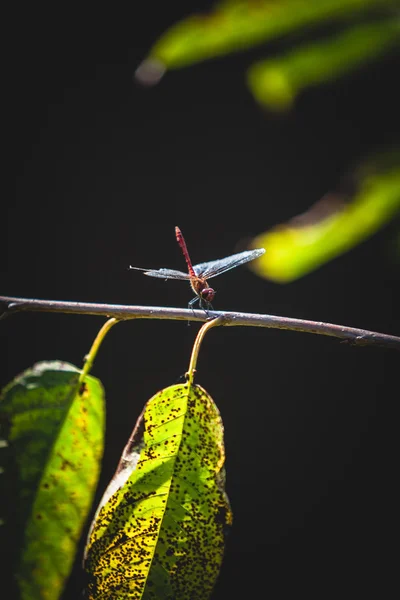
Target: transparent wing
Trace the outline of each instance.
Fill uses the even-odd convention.
[[[243,264],[259,257],[266,252],[264,248],[251,250],[232,255],[225,258],[203,263],[197,264],[193,268],[197,276],[206,278],[207,279],[214,277]]]
[[[138,270],[143,271],[145,275],[158,278],[169,279],[173,279],[186,280],[190,279],[189,274],[184,272],[163,268],[156,270],[150,269],[146,269],[135,267],[130,266],[130,269]]]

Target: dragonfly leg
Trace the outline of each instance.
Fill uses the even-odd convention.
[[[188,308],[192,309],[193,311],[193,308],[194,304],[200,300],[198,296],[195,297],[191,300],[190,300],[188,304]]]
[[[194,311],[193,306],[201,299],[197,296],[196,296],[191,300],[190,300],[188,304],[188,308],[192,310],[192,311],[194,315]],[[188,321],[188,325],[190,325],[190,321]]]
[[[213,307],[211,303],[207,301],[202,298],[200,298],[200,303],[199,301],[200,307],[200,308],[204,310],[206,314],[208,319],[210,319],[211,318],[209,312],[207,311],[212,310],[213,310]]]
[[[212,304],[209,302],[198,296],[195,296],[188,304],[188,308],[190,308],[194,314],[194,312],[193,307],[196,302],[199,302],[199,305],[202,310],[204,310],[208,318],[210,318],[209,312],[207,311],[212,310],[213,310]]]

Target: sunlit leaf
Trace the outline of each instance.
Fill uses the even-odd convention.
[[[162,35],[152,48],[148,57],[139,68],[137,74],[138,79],[148,83],[156,82],[165,69],[180,68],[207,59],[251,47],[305,27],[309,27],[335,20],[342,20],[378,7],[391,7],[396,4],[395,0],[320,0],[312,2],[303,0],[229,0],[224,2],[216,3],[214,10],[208,14],[191,16],[174,25]]]
[[[278,226],[254,239],[252,245],[256,247],[263,246],[267,252],[250,267],[261,276],[282,283],[294,280],[312,271],[333,258],[347,251],[374,233],[400,211],[400,157],[397,155],[397,165],[387,170],[374,172],[368,169],[361,173],[358,192],[350,202],[346,203],[340,194],[330,194],[305,213],[283,225]]]
[[[219,412],[211,397],[201,387],[187,384],[171,386],[161,391],[148,401],[124,450],[117,470],[100,504],[89,535],[84,566],[89,576],[88,591],[89,598],[105,600],[131,598],[139,599],[206,600],[210,594],[220,569],[224,548],[224,535],[232,517],[227,497],[224,491],[224,460],[223,427]]]
[[[15,570],[19,596],[22,600],[57,599],[71,570],[82,528],[90,509],[98,479],[103,448],[104,426],[104,406],[103,389],[98,379],[87,376],[83,385],[79,384],[79,370],[71,364],[55,361],[39,363],[16,378],[4,389],[0,401],[4,442],[0,454],[4,471],[5,484],[2,494],[7,496],[9,509],[5,519],[7,529],[19,543],[20,553]],[[11,489],[16,493],[16,498],[12,494]]]
[[[400,19],[395,19],[391,19],[364,25],[355,26],[331,39],[295,50],[284,56],[273,59],[258,62],[249,69],[248,76],[248,84],[257,101],[271,109],[283,110],[290,108],[297,94],[305,87],[332,80],[339,76],[347,73],[365,62],[378,57],[394,45],[400,45]]]

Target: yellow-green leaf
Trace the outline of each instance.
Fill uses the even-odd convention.
[[[315,1],[295,0],[260,0],[256,1],[244,0],[227,0],[217,3],[211,14],[191,16],[174,25],[162,35],[152,48],[147,59],[138,73],[139,77],[146,78],[146,68],[152,69],[157,63],[167,69],[180,68],[207,59],[251,47],[304,27],[309,27],[334,20],[348,18],[355,14],[378,8],[395,6],[395,0],[321,0]]]
[[[103,448],[104,428],[104,398],[102,384],[93,377],[86,377],[82,386],[79,382],[80,370],[67,363],[56,361],[39,363],[17,377],[4,389],[0,399],[0,408],[4,441],[0,456],[4,472],[5,484],[2,494],[9,494],[8,500],[9,511],[5,518],[5,527],[17,540],[20,549],[15,570],[16,582],[21,600],[55,600],[59,598],[73,563],[82,528],[90,509],[98,479]],[[11,487],[16,496],[12,496]]]
[[[291,107],[297,94],[305,87],[332,80],[350,71],[369,60],[377,58],[394,45],[400,45],[400,19],[392,18],[373,23],[355,26],[331,39],[294,50],[285,56],[258,62],[249,69],[248,76],[248,84],[257,101],[271,109],[284,110]]]
[[[148,401],[124,450],[117,470],[101,502],[91,528],[85,554],[85,567],[89,577],[88,594],[90,599],[205,600],[209,597],[220,569],[223,556],[225,531],[233,518],[224,488],[224,460],[223,427],[218,409],[206,391],[197,385],[184,384],[169,387],[161,391]]]
[[[253,247],[265,247],[266,253],[250,267],[263,277],[282,283],[289,282],[308,273],[337,256],[347,251],[375,232],[391,219],[400,209],[400,170],[397,165],[386,170],[374,172],[367,169],[361,176],[359,191],[351,202],[341,204],[339,195],[330,195],[308,212],[292,221],[259,235],[252,242]],[[400,164],[399,155],[396,164]],[[393,159],[396,163],[396,154]]]

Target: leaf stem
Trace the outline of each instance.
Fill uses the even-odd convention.
[[[30,299],[14,297],[0,296],[0,319],[19,312],[33,311],[93,315],[111,317],[121,320],[140,318],[204,321],[210,316],[214,317],[223,316],[222,326],[253,326],[295,331],[335,337],[355,345],[373,345],[400,350],[400,337],[352,327],[308,320],[264,314],[255,314],[231,312],[208,311],[208,315],[202,310],[194,310],[165,307],[154,307],[89,303]]]
[[[205,335],[211,328],[221,324],[225,317],[219,316],[208,321],[201,327],[197,335],[193,347],[189,367],[187,372],[185,375],[188,384],[192,385],[194,379],[199,351]]]
[[[79,378],[79,383],[83,383],[84,379],[89,373],[92,367],[98,351],[106,335],[109,331],[115,324],[120,320],[113,317],[106,321],[106,323],[102,326],[95,339],[91,347],[89,352],[86,356],[83,368]]]

